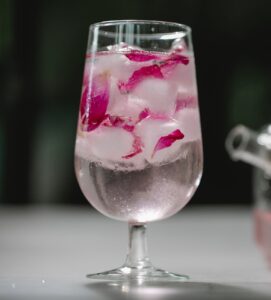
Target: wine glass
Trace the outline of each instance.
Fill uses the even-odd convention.
[[[124,265],[119,268],[100,273],[87,275],[89,278],[113,280],[185,280],[188,276],[171,273],[154,267],[147,255],[146,238],[146,223],[167,218],[175,214],[186,205],[191,198],[199,184],[202,172],[203,158],[201,133],[194,60],[190,27],[181,24],[159,21],[129,20],[98,22],[90,26],[78,122],[75,150],[75,170],[80,187],[87,200],[100,212],[106,216],[117,220],[129,222],[129,251]]]

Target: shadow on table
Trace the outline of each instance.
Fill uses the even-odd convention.
[[[270,299],[270,295],[266,295],[260,292],[254,291],[249,288],[239,287],[232,285],[213,283],[180,282],[147,282],[143,283],[137,282],[110,282],[95,282],[86,284],[85,286],[97,295],[97,299],[112,300],[118,300],[127,299],[131,300],[135,299],[152,300],[161,300],[159,299],[168,300],[182,299],[189,300],[210,300],[214,299],[218,300],[222,299],[255,300],[255,299],[260,300]]]

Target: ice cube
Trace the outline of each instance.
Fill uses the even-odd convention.
[[[118,84],[118,80],[112,76],[110,78],[110,89],[109,104],[107,109],[107,113],[114,116],[123,116],[123,112],[122,112],[125,105],[126,105],[128,96],[125,94],[120,93],[120,92],[117,85]]]
[[[185,137],[184,136],[184,141],[193,141],[197,140],[201,138],[201,134],[200,119],[198,109],[194,108],[185,108],[183,109],[182,109],[177,112],[176,113],[174,118],[176,119],[179,124],[179,128],[183,133]]]
[[[84,136],[87,134],[78,131],[76,140],[75,149],[75,155],[76,155],[81,158],[88,160],[93,160],[91,159],[92,157],[89,142],[88,138]]]
[[[169,80],[170,80],[179,86],[180,89],[189,91],[189,92],[193,94],[197,90],[196,81],[195,69],[194,65],[194,61],[193,57],[189,56],[189,62],[187,65],[181,64],[176,65],[176,66],[170,75]]]
[[[176,99],[177,95],[177,86],[168,81],[163,79],[153,78],[147,78],[137,85],[134,89],[129,96],[129,102],[138,104],[144,108],[149,108],[151,112],[155,113],[170,114],[174,109]]]
[[[110,86],[110,96],[109,103],[107,111],[107,113],[113,116],[124,116],[128,118],[130,117],[131,118],[136,121],[140,112],[145,108],[144,105],[145,105],[144,101],[143,104],[140,98],[138,101],[131,101],[131,100],[128,94],[125,94],[121,93],[117,85],[118,80],[115,78],[111,77]]]
[[[121,53],[106,53],[104,54],[96,55],[94,62],[92,66],[90,64],[90,66],[94,68],[94,73],[97,74],[103,73],[105,72],[116,78],[120,81],[127,81],[131,75],[138,67],[138,66],[135,62],[131,62],[126,56]]]
[[[142,141],[144,145],[143,154],[144,158],[149,162],[153,164],[158,164],[162,162],[168,162],[175,157],[180,147],[182,140],[178,140],[169,147],[158,151],[153,156],[154,149],[157,143],[162,136],[165,136],[173,132],[174,130],[179,129],[181,130],[179,125],[177,121],[172,120],[168,121],[160,120],[154,120],[150,118],[146,118],[139,123],[136,127],[136,133],[140,136]]]
[[[101,126],[91,132],[85,133],[82,136],[78,135],[76,143],[76,154],[88,160],[94,160],[95,158],[101,161],[107,160],[114,161],[118,162],[123,160],[122,157],[126,155],[131,151],[133,143],[133,138],[132,134],[125,130],[121,128],[109,127]]]

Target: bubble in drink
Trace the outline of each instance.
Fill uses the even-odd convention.
[[[134,90],[130,97],[132,101],[137,101],[137,99],[140,99],[140,102],[143,108],[148,108],[154,113],[158,113],[170,115],[174,111],[177,94],[177,85],[175,86],[168,81],[163,79],[155,78],[148,78],[140,83]]]
[[[131,223],[143,223],[163,219],[172,215],[184,207],[193,195],[199,183],[202,170],[201,142],[199,140],[189,143],[183,144],[180,148],[182,154],[178,159],[166,164],[160,165],[155,165],[149,164],[147,168],[128,170],[110,169],[76,156],[75,164],[77,173],[77,177],[81,188],[85,196],[97,210],[109,217],[123,221],[127,221]]]

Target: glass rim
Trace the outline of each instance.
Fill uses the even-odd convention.
[[[124,19],[122,20],[112,20],[97,22],[90,25],[89,28],[90,31],[94,31],[98,30],[100,35],[111,37],[115,36],[116,33],[104,30],[104,28],[111,26],[123,25],[131,23],[141,25],[147,24],[152,25],[165,25],[173,27],[171,28],[176,28],[176,31],[171,32],[151,33],[130,33],[135,36],[139,36],[144,39],[170,39],[183,38],[187,36],[191,35],[192,30],[190,26],[181,23],[166,21],[151,20],[133,19]],[[129,33],[124,33],[128,35]]]

